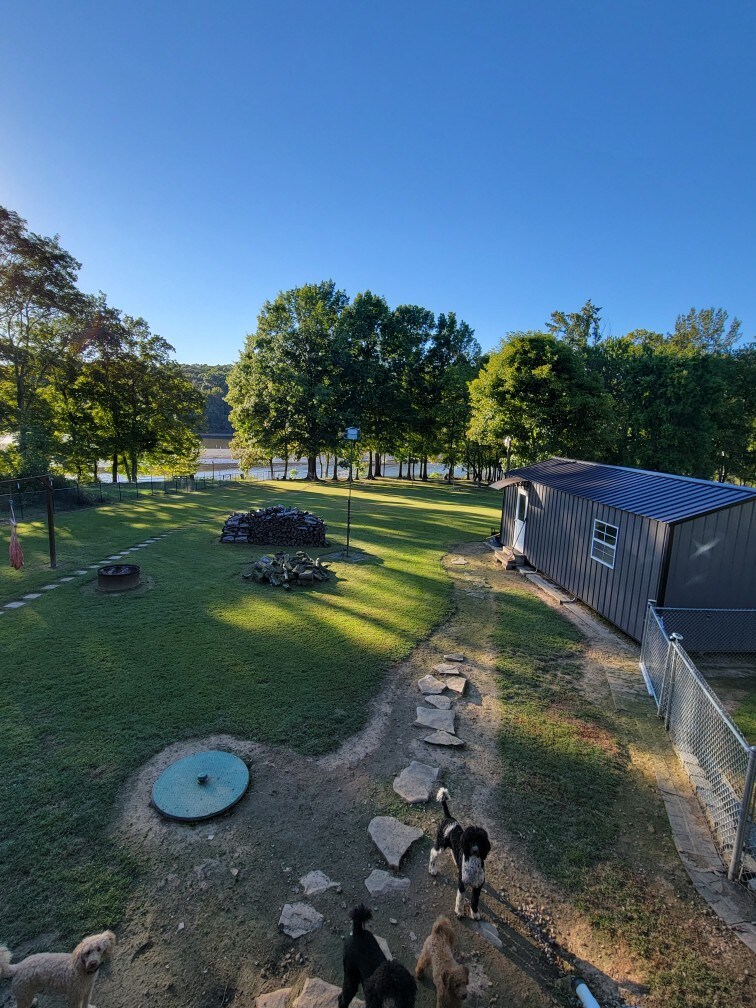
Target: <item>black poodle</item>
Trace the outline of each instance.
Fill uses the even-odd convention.
[[[338,999],[338,1008],[348,1008],[362,983],[367,1008],[382,1008],[389,1000],[395,1008],[414,1008],[417,988],[415,980],[407,969],[395,960],[387,959],[374,935],[365,929],[364,924],[372,918],[372,912],[361,903],[351,911],[350,916],[353,923],[352,934],[345,939],[343,956],[344,976],[342,990]]]

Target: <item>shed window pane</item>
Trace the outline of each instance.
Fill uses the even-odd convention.
[[[618,531],[617,527],[596,519],[594,523],[591,551],[591,558],[605,565],[613,568],[615,559]]]

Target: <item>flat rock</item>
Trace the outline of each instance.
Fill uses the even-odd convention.
[[[397,869],[403,857],[414,842],[423,837],[423,831],[403,823],[393,817],[387,816],[379,816],[372,819],[368,826],[368,833],[376,846],[391,868]]]
[[[336,889],[340,889],[340,883],[332,881],[329,877],[319,870],[315,870],[302,877],[299,881],[303,888],[305,895],[309,896],[321,894],[331,888]]]
[[[393,785],[394,791],[410,804],[427,802],[438,779],[439,769],[414,760],[395,778]]]
[[[445,688],[445,683],[431,675],[427,675],[419,680],[418,681],[418,686],[421,692],[426,695],[439,694],[443,692]]]
[[[425,702],[440,710],[450,710],[453,702],[451,698],[446,696],[426,695],[424,698]]]
[[[457,737],[445,731],[439,730],[424,738],[425,742],[430,744],[444,746],[455,746],[460,747],[464,746],[464,742]]]
[[[293,1004],[292,1008],[337,1008],[341,988],[315,977],[307,979],[300,994]],[[355,999],[350,1003],[357,1008],[366,1008],[363,1000]]]
[[[340,887],[340,883],[331,880],[326,874],[319,870],[314,870],[299,879],[299,882],[307,896],[320,894],[332,888],[336,889]]]
[[[290,994],[293,988],[289,987],[263,994],[257,996],[255,1003],[255,1008],[285,1008]]]
[[[305,903],[284,904],[279,923],[279,929],[291,937],[296,938],[316,930],[322,925],[324,918],[314,907]]]
[[[411,882],[409,878],[395,876],[383,870],[374,869],[365,881],[365,885],[372,896],[386,895],[406,892],[410,887]]]
[[[461,696],[464,692],[466,686],[467,680],[464,676],[448,676],[445,681],[445,687],[455,693]]]
[[[483,921],[473,921],[472,926],[484,939],[495,947],[500,949],[504,946],[499,936],[497,927],[493,924]]]
[[[460,557],[455,557],[450,560],[450,564],[460,566],[467,565],[468,561]]]
[[[465,656],[461,654],[457,653],[453,653],[449,654],[444,654],[443,657],[445,662],[454,662],[459,663],[465,661]]]
[[[459,663],[455,662],[443,662],[445,663],[440,663],[433,666],[433,672],[439,675],[460,675],[460,670]]]
[[[416,707],[417,717],[414,723],[415,726],[426,727],[444,731],[454,735],[455,729],[455,713],[450,710],[431,709],[426,707]]]

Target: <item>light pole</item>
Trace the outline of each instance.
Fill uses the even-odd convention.
[[[345,438],[350,443],[349,466],[349,477],[347,515],[346,544],[345,556],[349,556],[350,544],[351,504],[352,483],[354,448],[355,443],[358,441],[360,432],[359,428],[353,427],[347,427],[345,434]]]
[[[507,436],[504,440],[504,443],[506,447],[506,454],[505,475],[505,479],[509,473],[510,464],[511,446],[512,440],[511,436]]]

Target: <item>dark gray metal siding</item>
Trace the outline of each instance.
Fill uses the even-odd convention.
[[[756,502],[751,501],[681,523],[674,527],[670,564],[663,604],[667,606],[699,608],[756,608]]]
[[[531,482],[524,551],[531,564],[637,640],[641,638],[647,598],[656,598],[662,569],[668,527],[661,522]],[[614,568],[610,568],[591,558],[590,551],[595,518],[619,528]],[[511,546],[517,487],[507,487],[504,497],[502,541]]]

